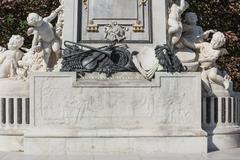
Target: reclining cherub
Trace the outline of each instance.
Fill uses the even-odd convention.
[[[226,39],[223,33],[219,32],[215,32],[217,33],[214,33],[212,39],[210,43],[207,42],[195,43],[190,42],[183,38],[181,39],[182,43],[188,47],[193,49],[194,50],[199,50],[200,52],[198,61],[202,70],[202,79],[204,83],[204,89],[210,94],[208,95],[212,95],[211,83],[215,83],[224,87],[226,90],[229,89],[231,80],[229,76],[227,75],[223,76],[219,74],[219,72],[218,67],[216,63],[219,57],[223,55],[228,54],[227,50],[225,48],[221,48],[225,45]]]

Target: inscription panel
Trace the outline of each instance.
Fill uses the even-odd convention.
[[[129,29],[126,33],[126,37],[125,42],[130,43],[152,43],[152,19],[151,0],[144,1],[140,0],[120,0],[122,1],[116,0],[83,0],[79,9],[81,9],[81,13],[79,10],[79,16],[78,20],[80,21],[78,28],[78,41],[85,43],[106,43],[105,36],[105,27],[110,24],[116,22],[120,25]]]
[[[130,19],[137,20],[138,16],[138,10],[137,5],[138,7],[138,1],[136,0],[121,0],[116,2],[116,0],[90,0],[89,3],[89,17],[90,17],[94,20],[100,20],[105,19],[109,20],[124,19]],[[134,8],[123,10],[118,6],[126,6],[124,7],[131,6],[135,6]]]

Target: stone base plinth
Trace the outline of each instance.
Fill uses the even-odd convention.
[[[232,124],[232,126],[224,127],[216,129],[211,133],[209,133],[208,138],[208,151],[210,152],[214,151],[225,150],[233,148],[239,148],[240,146],[240,128],[239,126],[235,126],[235,128]]]
[[[173,153],[196,153],[207,152],[207,138],[206,134],[201,128],[201,82],[200,73],[178,73],[174,74],[166,73],[156,73],[155,77],[152,81],[148,81],[143,78],[137,73],[118,73],[109,78],[97,73],[87,75],[79,79],[76,78],[76,73],[35,73],[31,79],[30,95],[32,111],[30,115],[33,123],[33,128],[25,131],[24,136],[24,152],[31,154],[93,154],[144,153],[166,152]]]
[[[195,131],[195,133],[190,133],[186,130],[178,131],[174,130],[170,131],[161,131],[164,132],[171,132],[171,134],[177,134],[175,135],[152,135],[155,133],[148,134],[148,136],[140,136],[141,133],[129,134],[121,135],[116,132],[111,133],[108,131],[102,131],[102,133],[91,131],[71,130],[72,129],[66,130],[62,129],[54,130],[39,129],[35,130],[32,130],[25,134],[24,145],[24,151],[26,154],[43,155],[100,155],[104,154],[111,155],[148,154],[169,153],[207,153],[207,141],[204,132],[200,131]],[[200,135],[196,135],[197,132]]]

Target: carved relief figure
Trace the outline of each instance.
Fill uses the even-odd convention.
[[[0,78],[7,78],[16,76],[16,71],[18,67],[18,61],[22,58],[24,54],[20,49],[23,46],[24,42],[24,38],[18,35],[13,35],[10,39],[8,45],[8,50],[7,50],[0,54]]]
[[[126,37],[126,31],[128,31],[128,28],[124,27],[120,25],[116,22],[112,22],[112,24],[106,26],[105,29],[105,39],[111,41],[115,41],[119,42],[125,39]]]
[[[60,40],[56,35],[55,31],[53,28],[52,24],[50,23],[58,14],[62,9],[63,6],[60,6],[58,9],[53,12],[50,16],[43,18],[39,15],[36,13],[30,13],[27,18],[28,25],[33,27],[28,29],[29,35],[31,34],[35,35],[34,36],[32,44],[32,48],[37,52],[39,52],[43,51],[44,56],[44,60],[48,67],[51,62],[50,61],[50,57],[52,53],[55,53],[55,55],[58,59],[60,57],[60,53],[61,53],[60,49],[61,43],[60,45]]]
[[[168,24],[169,25],[168,32],[170,36],[172,48],[180,39],[182,34],[183,28],[183,26],[181,20],[181,16],[185,10],[189,7],[188,3],[184,0],[180,0],[180,5],[177,5],[176,2],[172,4],[169,15]]]
[[[199,50],[200,52],[198,61],[202,70],[202,79],[204,83],[204,89],[209,93],[207,94],[212,95],[211,83],[214,83],[222,86],[226,89],[228,89],[230,85],[230,77],[227,75],[223,76],[219,74],[218,66],[217,66],[216,62],[220,56],[224,55],[228,53],[226,49],[222,48],[224,45],[226,41],[224,34],[220,32],[215,32],[210,43],[206,42],[198,43],[194,43],[190,42],[183,38],[182,39],[182,43],[190,48],[194,49],[195,50]]]

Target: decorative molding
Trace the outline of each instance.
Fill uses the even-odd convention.
[[[83,5],[85,10],[89,9],[88,8],[88,5],[89,1],[87,0],[83,0]]]
[[[86,28],[87,32],[98,32],[98,25],[94,24],[94,21],[92,20],[91,19],[88,25],[87,26],[87,30]]]
[[[148,1],[149,0],[140,0],[140,2],[139,6],[145,6]]]
[[[116,23],[121,24],[125,27],[129,28],[128,32],[130,32],[125,36],[124,43],[152,43],[152,0],[132,0],[137,3],[131,3],[131,7],[137,7],[133,9],[135,10],[128,18],[128,14],[125,15],[125,17],[118,17],[114,18],[114,16],[108,16],[104,17],[104,13],[101,17],[101,13],[98,13],[93,10],[93,6],[101,3],[97,0],[92,3],[91,0],[82,0],[82,7],[79,7],[83,10],[79,16],[79,27],[84,29],[78,30],[78,42],[85,43],[105,43],[110,41],[106,39],[106,27],[113,22],[118,22]],[[87,10],[84,11],[84,5],[86,6]],[[137,14],[134,18],[132,14]],[[130,35],[132,35],[131,37],[130,39]],[[141,38],[144,37],[144,39]]]
[[[133,24],[133,32],[144,32],[144,27],[141,21],[137,21],[135,22],[137,23]]]

